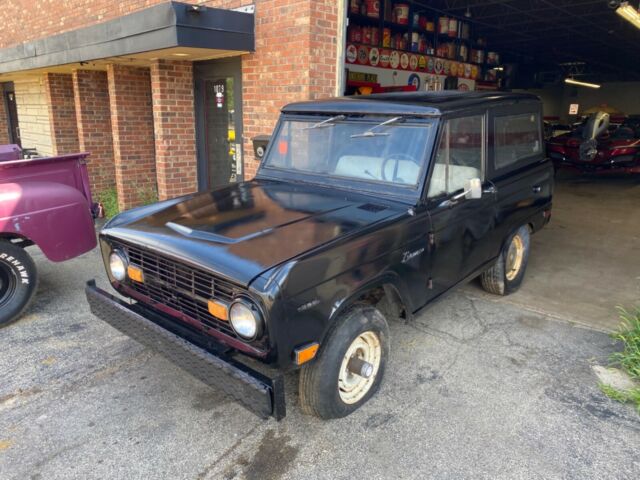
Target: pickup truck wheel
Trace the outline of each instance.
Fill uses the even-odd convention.
[[[32,259],[22,248],[5,241],[0,241],[0,328],[18,319],[27,307],[35,294],[37,283],[37,273],[35,265]]]
[[[481,282],[484,289],[489,292],[500,295],[506,295],[515,292],[520,286],[524,277],[530,249],[530,231],[528,226],[522,226],[509,237],[502,252],[493,266],[481,274]]]
[[[373,396],[380,386],[389,352],[389,334],[386,319],[375,307],[368,305],[356,305],[343,313],[321,347],[317,358],[310,364],[303,366],[300,374],[299,389],[301,407],[304,413],[325,419],[340,418],[348,415],[364,404]]]

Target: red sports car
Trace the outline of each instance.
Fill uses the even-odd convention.
[[[607,130],[608,116],[601,114],[596,114],[572,132],[551,138],[547,142],[547,154],[553,161],[556,168],[570,167],[585,172],[636,174],[640,174],[640,116],[633,116],[626,119],[619,127],[612,131]]]

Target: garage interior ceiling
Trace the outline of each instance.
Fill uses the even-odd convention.
[[[445,13],[463,17],[469,8],[478,35],[487,38],[489,50],[500,52],[504,62],[513,62],[522,65],[536,65],[538,72],[546,70],[573,75],[582,80],[612,81],[617,80],[640,80],[640,30],[616,14],[610,4],[621,3],[604,0],[435,0],[427,3]],[[639,1],[634,0],[629,3],[637,8]]]

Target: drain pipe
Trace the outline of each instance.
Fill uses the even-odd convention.
[[[345,62],[344,64],[347,34],[348,19],[347,15],[348,9],[348,0],[338,0],[337,3],[338,20],[336,46],[337,51],[336,66],[336,81],[335,96],[343,96],[346,88],[345,67]]]

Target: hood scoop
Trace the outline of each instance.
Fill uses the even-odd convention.
[[[271,233],[275,229],[271,227],[237,238],[232,238],[222,235],[210,232],[206,232],[198,230],[194,230],[188,227],[172,222],[166,222],[164,226],[186,237],[196,239],[215,242],[225,244],[235,244],[257,237]]]
[[[371,203],[366,203],[356,207],[359,209],[366,211],[375,213],[386,210],[388,207],[375,204]]]

